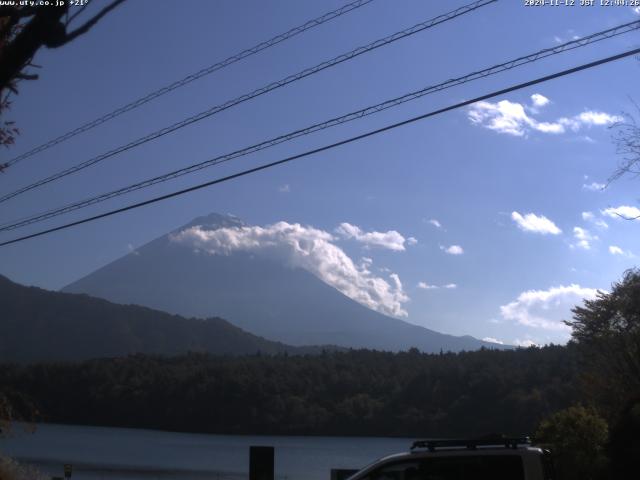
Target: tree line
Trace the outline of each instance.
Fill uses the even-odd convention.
[[[175,357],[143,355],[69,363],[0,366],[0,378],[6,391],[19,392],[36,406],[42,420],[52,422],[230,434],[294,434],[424,436],[473,435],[494,432],[522,434],[531,432],[542,418],[578,401],[576,349],[557,346],[510,351],[484,350],[459,353],[425,354],[413,349],[407,352],[393,353],[365,350],[323,353],[319,355],[286,355],[218,356],[196,353]]]

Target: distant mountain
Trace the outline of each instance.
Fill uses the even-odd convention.
[[[311,345],[330,344],[348,347],[398,351],[414,347],[426,352],[472,350],[482,347],[501,348],[495,344],[484,342],[469,336],[458,337],[439,333],[374,311],[353,300],[306,270],[292,267],[274,256],[235,251],[226,255],[211,255],[174,241],[166,234],[64,288],[64,292],[85,293],[123,304],[138,304],[189,317],[219,316],[252,333],[293,345]],[[246,226],[238,217],[212,214],[197,219],[171,233],[177,233],[193,226],[201,226],[205,231]]]
[[[21,286],[0,275],[0,363],[17,362],[76,360],[105,357],[116,357],[136,353],[176,355],[188,352],[207,352],[217,354],[253,354],[258,352],[271,353],[316,353],[318,348],[298,348],[271,341],[248,333],[220,318],[199,319],[182,317],[140,306],[115,304],[105,300],[82,295],[47,291],[39,288]]]

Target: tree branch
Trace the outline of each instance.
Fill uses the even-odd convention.
[[[638,174],[636,169],[640,164],[640,128],[634,116],[628,113],[623,113],[625,119],[610,126],[617,132],[613,136],[613,140],[616,147],[616,153],[623,156],[622,160],[619,164],[617,168],[608,180],[607,185],[627,174]],[[630,98],[637,112],[640,113],[640,106],[634,100]]]
[[[63,44],[68,42],[74,39],[90,30],[102,18],[107,14],[125,1],[126,0],[114,0],[112,3],[105,7],[98,13],[94,17],[89,20],[83,25],[72,32],[67,33],[65,42]]]
[[[85,11],[88,4],[89,3],[85,3],[67,20],[66,25],[67,27],[81,14]]]
[[[0,92],[6,89],[11,89],[14,81],[22,75],[26,78],[30,78],[30,75],[23,75],[22,71],[29,63],[39,48],[46,46],[50,48],[55,48],[65,45],[81,35],[87,32],[94,26],[106,15],[126,0],[114,0],[80,27],[70,33],[66,33],[66,27],[62,20],[63,16],[68,13],[68,7],[52,7],[44,6],[35,8],[11,9],[1,8],[0,12],[8,12],[9,22],[15,21],[16,15],[20,17],[33,15],[11,42],[2,46],[0,60]]]
[[[64,14],[67,8],[53,7],[40,7],[32,18],[8,45],[4,46],[0,60],[0,91],[8,88],[16,77],[31,60],[40,47],[52,38],[65,37],[64,26],[60,23],[60,19]]]

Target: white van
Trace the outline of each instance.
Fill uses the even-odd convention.
[[[532,446],[528,438],[485,437],[473,440],[434,440],[416,441],[408,452],[388,456],[379,460],[350,476],[348,480],[556,480],[549,451]]]

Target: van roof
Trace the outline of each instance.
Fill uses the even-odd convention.
[[[530,437],[508,437],[500,435],[488,435],[483,437],[463,439],[437,439],[421,440],[415,441],[411,447],[412,451],[419,449],[426,449],[432,452],[442,449],[464,449],[475,450],[479,448],[493,447],[496,448],[510,448],[514,449],[531,445]]]

